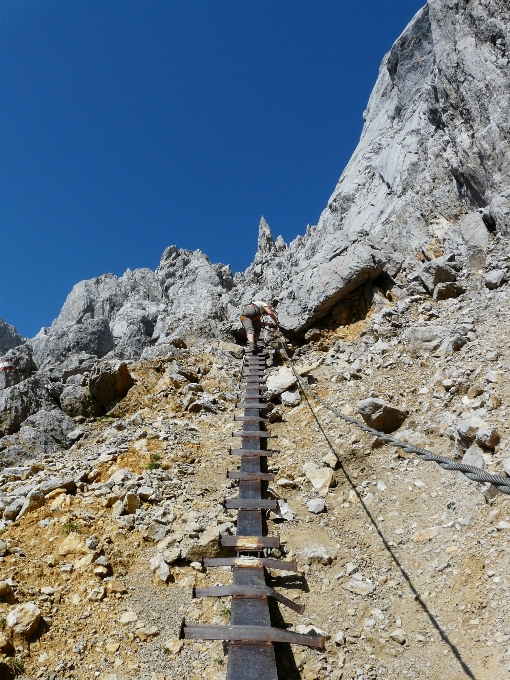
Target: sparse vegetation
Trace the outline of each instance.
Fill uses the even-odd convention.
[[[62,532],[68,534],[75,532],[73,533],[80,533],[80,529],[78,525],[74,522],[66,522],[62,527]]]
[[[15,657],[7,659],[7,664],[16,675],[24,673],[25,669],[25,665],[23,659]]]
[[[151,453],[149,461],[147,465],[147,469],[150,470],[159,469],[161,466],[159,460],[160,462],[161,457],[160,455],[156,453]]]

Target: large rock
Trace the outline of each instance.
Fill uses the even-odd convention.
[[[0,435],[10,434],[16,432],[27,418],[44,408],[49,410],[55,407],[55,403],[45,385],[38,376],[34,375],[13,386],[0,391]]]
[[[106,408],[107,411],[114,407],[127,393],[134,382],[132,377],[125,363],[121,361],[112,361],[108,362],[102,362],[95,365],[90,375],[89,390],[99,404]]]
[[[46,433],[36,428],[23,424],[16,436],[17,443],[23,447],[27,451],[37,456],[47,453],[55,453],[60,447],[53,437]]]
[[[405,336],[413,352],[418,355],[427,352],[432,352],[438,349],[448,334],[448,330],[443,326],[429,324],[421,326],[413,326],[407,330]]]
[[[69,437],[70,433],[75,430],[76,426],[73,420],[60,410],[56,409],[48,410],[43,409],[26,419],[24,425],[29,426],[51,437],[62,447],[67,448],[74,442]]]
[[[70,385],[65,388],[62,393],[60,399],[61,407],[66,414],[72,417],[82,416],[85,417],[96,417],[103,414],[104,410],[90,392],[88,388],[77,385]]]
[[[12,349],[5,354],[2,360],[9,363],[13,366],[13,370],[0,371],[0,390],[16,384],[29,377],[32,372],[35,371],[36,367],[33,361],[31,344],[27,342]]]
[[[34,635],[38,628],[41,617],[41,611],[34,602],[25,602],[10,611],[6,619],[6,626],[12,630],[15,635],[18,635],[28,640]]]
[[[404,422],[408,415],[407,411],[398,408],[380,399],[374,398],[370,398],[358,402],[357,409],[367,424],[371,427],[385,433],[391,433],[398,429]]]
[[[107,319],[103,318],[87,319],[75,325],[63,327],[56,325],[45,332],[41,332],[32,340],[35,362],[39,368],[59,362],[62,362],[71,355],[82,352],[101,358],[107,354],[114,346],[114,339]]]
[[[454,282],[458,279],[455,270],[448,264],[449,258],[444,257],[440,257],[428,262],[422,266],[417,275],[423,284],[429,294],[433,294],[435,287],[439,284],[443,284],[447,282]]]
[[[297,381],[291,369],[287,367],[279,367],[268,375],[266,384],[267,390],[267,398],[272,399],[286,391],[295,385]]]

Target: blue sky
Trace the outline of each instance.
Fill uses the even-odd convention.
[[[264,214],[274,233],[289,241],[316,222],[360,137],[363,113],[383,56],[423,2],[410,0],[219,0],[0,0],[0,316],[29,338],[54,319],[73,285],[81,279],[143,267],[155,268],[166,245],[203,250],[213,262],[229,263],[235,271],[244,269],[254,258],[259,217]]]

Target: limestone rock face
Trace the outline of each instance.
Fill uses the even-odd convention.
[[[28,343],[4,322],[0,320],[0,352],[11,351],[20,364],[0,385],[0,432],[15,432],[27,416],[58,402],[75,415],[94,415],[94,399],[102,411],[121,396],[112,396],[111,401],[94,396],[94,378],[89,386],[89,376],[99,360],[129,362],[178,354],[192,335],[211,342],[231,341],[242,334],[238,316],[242,304],[258,297],[272,302],[284,327],[300,338],[329,314],[337,324],[353,321],[349,302],[356,294],[361,316],[379,299],[373,292],[372,282],[397,281],[401,292],[411,285],[439,300],[457,297],[464,290],[456,280],[455,257],[462,256],[470,269],[483,267],[494,232],[508,234],[510,227],[509,136],[510,73],[507,49],[510,7],[505,0],[430,0],[412,20],[384,58],[363,118],[365,122],[358,146],[338,182],[317,224],[289,244],[274,236],[264,217],[260,220],[257,249],[252,265],[233,276],[229,265],[213,264],[203,252],[167,247],[155,272],[148,269],[127,270],[121,278],[110,274],[76,284],[56,320]],[[457,333],[434,324],[410,330],[408,340],[415,354],[450,355],[467,343],[465,332]],[[496,289],[506,280],[507,268],[495,265],[485,279],[485,286]]]
[[[14,326],[12,326],[5,322],[4,320],[0,319],[0,354],[3,354],[9,350],[22,344],[24,340],[17,332]]]

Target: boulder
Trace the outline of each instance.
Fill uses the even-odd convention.
[[[22,637],[28,640],[34,635],[38,628],[41,617],[41,611],[34,602],[26,602],[12,609],[7,616],[6,621],[6,626],[11,629],[14,634]]]
[[[82,416],[87,418],[100,416],[104,413],[104,409],[91,394],[88,388],[77,385],[65,386],[60,398],[61,409],[68,415],[72,417]]]
[[[11,445],[0,452],[0,467],[16,467],[22,465],[27,460],[31,458],[31,455],[21,445]]]
[[[12,370],[0,370],[0,390],[19,383],[29,377],[36,369],[35,363],[33,361],[31,343],[27,342],[11,350],[6,353],[2,360],[12,366]]]
[[[456,298],[465,292],[465,288],[461,284],[454,282],[449,282],[445,283],[440,283],[435,286],[433,296],[434,300],[443,300],[452,298]]]
[[[446,257],[440,257],[424,264],[418,273],[418,277],[422,282],[428,293],[432,295],[436,286],[448,282],[454,282],[458,279],[455,271],[452,267],[448,265]]]
[[[427,324],[422,326],[418,325],[410,328],[405,332],[405,337],[411,349],[415,354],[419,355],[437,350],[441,345],[448,333],[448,329],[438,325]]]
[[[102,406],[108,411],[116,405],[121,399],[125,397],[130,388],[135,383],[125,363],[121,361],[111,361],[109,362],[101,362],[95,365],[90,374],[89,390],[96,400]]]
[[[293,407],[298,406],[301,402],[301,397],[299,391],[286,391],[281,394],[281,399],[282,403],[286,406]]]
[[[0,435],[11,434],[19,430],[22,423],[30,416],[36,413],[43,408],[50,410],[55,407],[55,403],[41,379],[38,376],[34,375],[17,384],[0,391]]]
[[[266,385],[267,391],[267,399],[273,399],[295,385],[297,381],[291,369],[287,367],[280,367],[268,374]]]
[[[36,456],[42,455],[46,453],[55,453],[60,447],[58,443],[48,434],[36,428],[24,424],[20,429],[16,436],[17,442],[26,450]]]
[[[503,282],[506,275],[506,271],[499,269],[494,269],[484,275],[484,283],[485,287],[491,290],[499,287]]]
[[[68,448],[73,442],[71,433],[75,430],[76,426],[73,420],[60,410],[56,409],[48,410],[43,409],[28,418],[23,425],[30,426],[45,434],[51,436],[61,447]]]
[[[368,425],[373,428],[382,432],[391,433],[397,430],[404,422],[408,415],[407,411],[398,408],[380,399],[374,398],[370,398],[358,402],[357,407],[358,411]]]
[[[494,449],[498,445],[500,441],[500,436],[496,428],[491,426],[487,426],[479,428],[475,435],[475,439],[477,443],[485,447],[490,449]]]
[[[473,212],[463,216],[459,223],[459,231],[465,243],[471,245],[479,246],[484,248],[488,246],[489,240],[489,233],[481,215],[477,212]]]
[[[53,365],[60,362],[64,362],[70,355],[84,353],[100,358],[104,357],[114,346],[114,339],[107,319],[103,318],[85,319],[80,323],[65,327],[57,324],[45,333],[39,334],[32,340],[34,359],[36,364],[39,368]]]

